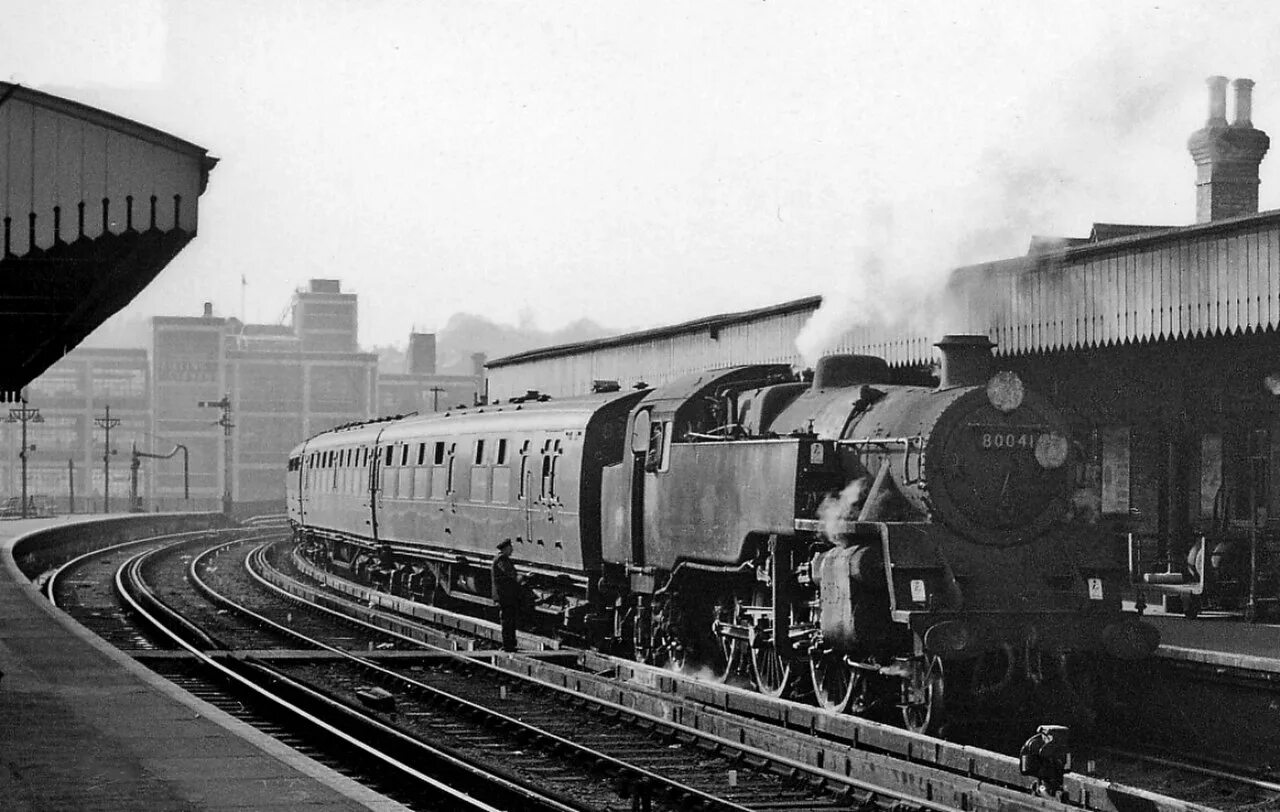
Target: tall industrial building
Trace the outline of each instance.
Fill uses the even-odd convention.
[[[315,279],[294,294],[292,327],[244,324],[237,319],[214,316],[208,304],[200,317],[156,317],[153,321],[154,385],[154,433],[191,448],[190,495],[205,504],[221,500],[227,457],[223,408],[210,405],[229,397],[231,489],[233,503],[269,503],[284,498],[281,463],[292,446],[309,435],[340,424],[374,416],[377,356],[357,350],[357,296],[342,292],[339,281]],[[161,505],[182,497],[184,487],[180,477],[157,475],[153,497]]]
[[[387,414],[423,413],[474,404],[483,390],[484,356],[473,356],[474,375],[437,375],[435,335],[412,333],[405,372],[379,374],[376,355],[358,350],[358,296],[342,290],[339,280],[315,279],[293,296],[290,325],[246,324],[235,318],[215,316],[210,304],[197,316],[160,316],[153,318],[151,354],[144,349],[78,349],[61,359],[27,389],[28,406],[40,410],[40,422],[28,420],[28,493],[59,512],[75,511],[103,510],[108,494],[112,511],[126,509],[132,491],[132,449],[143,452],[137,468],[137,490],[142,509],[219,509],[222,502],[227,457],[221,403],[226,395],[230,418],[231,498],[240,507],[255,503],[267,511],[283,507],[283,463],[295,443],[333,426]],[[5,450],[0,455],[0,499],[21,493],[21,422],[3,422],[7,414],[0,404],[0,432]],[[110,455],[105,447],[108,405],[112,422]],[[102,486],[108,471],[111,484],[109,495]]]

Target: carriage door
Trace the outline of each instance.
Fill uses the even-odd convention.
[[[532,477],[533,473],[530,466],[530,458],[531,440],[523,440],[519,452],[520,456],[518,494],[518,502],[523,522],[523,540],[532,541]]]
[[[650,412],[646,409],[637,412],[633,421],[630,444],[632,459],[630,506],[630,532],[632,565],[637,566],[645,566],[645,523],[644,519],[645,503],[644,499],[646,463],[650,443],[651,421]]]

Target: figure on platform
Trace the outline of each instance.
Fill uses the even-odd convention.
[[[497,603],[499,609],[502,632],[502,647],[504,651],[512,652],[517,650],[517,638],[516,633],[519,623],[521,596],[521,588],[515,566],[511,559],[513,544],[508,538],[498,545],[498,554],[492,565],[492,597]]]

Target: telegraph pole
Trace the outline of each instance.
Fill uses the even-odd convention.
[[[432,386],[429,390],[433,396],[433,412],[438,412],[438,404],[440,393],[447,391],[443,388],[438,386]]]
[[[203,408],[219,408],[221,412],[220,419],[214,424],[224,427],[224,478],[223,511],[225,515],[230,516],[232,507],[232,429],[234,425],[232,418],[232,408],[229,394],[225,394],[220,401],[202,401],[197,404]]]
[[[45,421],[37,408],[31,408],[27,406],[24,398],[20,407],[9,409],[9,415],[6,422],[21,422],[21,449],[19,454],[21,462],[21,518],[28,518],[28,450],[35,450],[35,445],[28,447],[27,436],[27,422],[41,423]]]
[[[101,417],[94,417],[94,426],[105,429],[104,452],[103,458],[104,466],[104,489],[103,512],[109,514],[110,496],[109,461],[112,452],[110,442],[111,429],[119,425],[121,421],[110,416],[110,408],[108,403],[105,407],[105,415]]]

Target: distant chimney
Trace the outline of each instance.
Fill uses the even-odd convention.
[[[340,280],[334,279],[311,279],[309,283],[310,292],[315,293],[337,294],[341,292],[341,284]]]
[[[213,318],[213,306],[211,302],[204,302],[203,305],[203,318]]]
[[[1269,147],[1269,138],[1265,132],[1253,128],[1251,120],[1253,80],[1237,78],[1232,84],[1235,91],[1235,119],[1228,125],[1226,117],[1226,77],[1212,76],[1207,79],[1209,94],[1208,118],[1204,127],[1191,135],[1188,142],[1188,148],[1197,167],[1197,222],[1204,223],[1220,219],[1258,213],[1259,166]]]
[[[431,333],[410,333],[408,359],[408,370],[409,374],[420,374],[433,375],[437,372],[436,347],[436,336]]]
[[[473,366],[473,374],[477,377],[483,377],[485,374],[485,365],[487,361],[487,355],[482,352],[471,353],[471,358]]]

